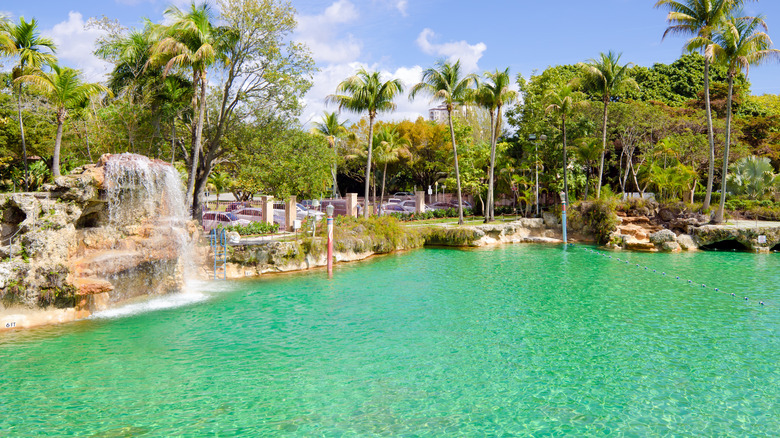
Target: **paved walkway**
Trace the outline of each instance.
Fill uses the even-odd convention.
[[[726,229],[744,229],[767,228],[780,228],[780,221],[772,221],[738,220],[730,220],[723,224],[713,225],[708,226]]]

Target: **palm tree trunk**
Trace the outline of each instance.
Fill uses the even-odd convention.
[[[602,183],[607,140],[607,132],[608,110],[608,97],[605,97],[603,101],[604,105],[603,114],[602,141],[602,150],[600,159],[599,172],[598,184],[596,188],[597,192],[596,195],[596,199],[600,199],[600,191]]]
[[[59,108],[57,114],[57,122],[58,122],[54,148],[53,154],[52,173],[55,180],[61,176],[60,171],[60,152],[63,129],[64,122],[65,108]]]
[[[715,153],[713,124],[712,115],[709,84],[709,77],[710,61],[705,56],[704,65],[704,83],[705,105],[707,122],[709,149],[709,159],[708,176],[706,193],[703,205],[703,210],[706,210],[710,207],[714,176]]]
[[[459,171],[458,158],[453,125],[452,120],[452,111],[450,107],[448,107],[448,119],[454,156],[454,162],[456,177],[457,188],[458,204],[459,221],[458,222],[459,225],[463,225],[464,221],[463,216],[462,197],[461,186],[461,181]]]
[[[381,212],[381,205],[383,201],[384,197],[385,190],[386,176],[386,171],[388,163],[386,162],[385,161],[384,167],[383,174],[381,191],[380,204],[380,214]]]
[[[333,181],[332,194],[332,198],[336,198],[338,193],[339,193],[338,189],[337,180],[337,166],[338,154],[336,146],[338,139],[334,139],[332,146],[334,153],[334,160],[333,165],[331,170]]]
[[[487,210],[485,208],[485,217],[484,222],[487,223],[493,220],[492,212],[492,208],[494,192],[494,176],[495,154],[495,127],[494,112],[491,108],[490,112],[491,128],[491,136],[490,141],[491,145],[490,166],[488,176]]]
[[[727,103],[726,124],[726,137],[724,149],[723,164],[721,187],[721,194],[719,206],[715,219],[716,224],[724,222],[724,214],[726,191],[726,187],[728,167],[728,162],[730,141],[732,110],[732,104],[733,82],[734,74],[729,73],[729,82]]]
[[[188,179],[186,198],[190,208],[193,219],[198,217],[193,208],[195,203],[194,198],[194,192],[195,180],[197,176],[197,172],[201,143],[202,130],[204,121],[205,113],[206,73],[203,71],[195,73],[195,87],[200,81],[200,97],[198,105],[194,110],[198,111],[198,118],[194,126],[195,131],[193,137],[190,173]],[[193,101],[197,101],[196,97],[193,97]]]
[[[568,206],[569,201],[568,192],[568,183],[567,176],[568,172],[567,151],[566,126],[566,119],[564,115],[562,118],[563,148],[563,155],[564,177],[564,200]]]
[[[25,192],[29,192],[29,183],[28,185],[29,174],[26,150],[26,144],[24,132],[22,113],[21,102],[21,85],[19,85],[18,90],[17,101],[20,132],[21,137],[22,149],[23,160],[24,176],[24,184]]]
[[[369,203],[369,192],[371,168],[371,164],[373,140],[373,128],[375,115],[369,113],[369,122],[368,145],[367,163],[366,168],[364,199],[364,218],[368,219],[369,213],[368,207]]]

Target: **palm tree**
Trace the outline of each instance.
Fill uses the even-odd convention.
[[[184,11],[175,6],[170,7],[163,13],[172,24],[156,28],[162,37],[152,48],[148,65],[164,64],[164,76],[175,67],[190,68],[192,72],[192,83],[193,87],[192,104],[194,119],[192,130],[191,166],[188,178],[186,198],[192,207],[193,204],[194,188],[202,142],[202,134],[205,118],[207,79],[207,68],[225,59],[223,50],[226,34],[214,25],[215,20],[211,9],[206,2],[199,5],[192,3],[190,10]]]
[[[775,174],[769,158],[767,157],[748,156],[736,162],[732,167],[732,171],[728,176],[728,183],[729,191],[739,194],[745,195],[750,199],[759,199],[766,193],[771,191],[775,188],[778,178]]]
[[[514,103],[518,97],[518,92],[509,89],[511,82],[509,74],[509,67],[503,71],[487,72],[484,75],[488,81],[480,83],[475,94],[477,104],[485,108],[489,111],[491,123],[491,143],[490,162],[488,180],[488,191],[487,208],[485,214],[485,222],[494,221],[494,181],[497,140],[502,126],[502,107],[507,104]]]
[[[411,101],[420,92],[430,95],[434,101],[442,101],[446,106],[453,150],[458,199],[459,225],[463,224],[463,214],[461,184],[456,143],[452,119],[452,110],[456,104],[461,104],[469,99],[471,94],[470,90],[478,83],[476,75],[470,74],[461,79],[460,60],[453,64],[443,61],[439,61],[434,68],[427,68],[422,75],[422,81],[413,87],[409,96]]]
[[[232,181],[232,177],[228,173],[222,172],[214,172],[209,175],[208,183],[214,190],[216,194],[217,209],[219,205],[219,197],[220,193],[228,189],[231,185]]]
[[[741,4],[743,0],[658,0],[654,7],[659,8],[666,8],[669,12],[667,18],[669,26],[663,34],[663,38],[671,34],[689,35],[695,38],[686,43],[686,50],[693,51],[697,48],[690,44],[697,38],[702,38],[706,40],[710,40],[714,31],[735,6]],[[705,56],[704,63],[704,91],[709,147],[709,164],[707,188],[703,208],[707,210],[710,206],[714,175],[714,136],[710,96],[709,73],[711,61],[710,56]],[[707,46],[700,48],[707,53]]]
[[[585,92],[596,96],[600,96],[604,105],[603,114],[602,137],[602,148],[599,167],[599,175],[596,198],[599,199],[603,174],[607,140],[608,105],[613,97],[620,94],[629,87],[639,89],[636,81],[627,75],[632,64],[630,63],[623,66],[619,65],[621,54],[616,54],[611,51],[606,54],[601,52],[599,60],[591,59],[584,63],[580,63],[582,74],[579,82]]]
[[[57,130],[53,154],[52,173],[55,179],[60,176],[60,152],[64,121],[68,114],[67,110],[78,106],[91,97],[104,92],[110,94],[110,90],[101,84],[95,84],[83,83],[79,77],[80,71],[52,64],[50,74],[37,69],[31,74],[22,76],[16,79],[15,82],[29,82],[39,89],[46,97],[49,102],[56,107]]]
[[[574,151],[576,158],[584,164],[586,171],[586,182],[584,194],[584,199],[588,200],[589,184],[593,163],[597,162],[600,156],[600,151],[598,139],[590,138],[582,138],[575,141],[575,145]]]
[[[568,85],[564,85],[556,89],[550,90],[546,93],[545,98],[548,104],[546,108],[547,113],[556,113],[561,119],[561,126],[563,142],[563,158],[564,180],[564,199],[567,204],[569,203],[567,169],[568,165],[567,154],[566,120],[573,115],[575,107],[579,105],[578,98],[578,93],[573,90],[572,86]]]
[[[727,180],[731,127],[733,88],[734,77],[743,69],[747,75],[750,65],[757,65],[772,60],[780,60],[780,50],[772,49],[772,41],[766,32],[767,28],[763,16],[751,17],[740,17],[730,16],[714,34],[712,41],[705,38],[696,38],[690,43],[694,47],[706,47],[708,51],[707,55],[715,62],[723,65],[727,68],[728,86],[726,117],[726,136],[724,149],[722,178],[720,203],[714,219],[716,223],[723,223]]]
[[[368,208],[373,140],[373,130],[375,119],[378,113],[395,110],[396,105],[393,101],[396,96],[403,92],[403,84],[398,78],[384,82],[381,81],[379,72],[369,72],[361,68],[355,75],[346,79],[337,86],[336,94],[327,96],[326,102],[338,104],[340,110],[345,109],[352,112],[359,113],[367,111],[369,116],[368,148],[365,181],[364,217],[368,218],[369,212]]]
[[[18,63],[12,68],[12,79],[16,79],[27,74],[29,69],[39,68],[43,65],[51,63],[55,60],[53,53],[57,50],[54,42],[49,38],[40,36],[37,22],[34,18],[29,22],[25,21],[24,17],[20,17],[18,25],[5,20],[0,23],[0,54],[11,57],[18,57]],[[17,104],[25,178],[25,192],[30,188],[27,182],[28,174],[28,168],[21,101],[22,93],[22,82],[16,82]],[[47,48],[51,53],[44,52]]]
[[[313,125],[312,133],[323,136],[327,139],[329,146],[333,149],[334,157],[333,165],[331,171],[333,180],[332,187],[332,197],[334,198],[338,195],[337,170],[338,153],[337,146],[338,139],[349,132],[345,126],[347,121],[339,122],[337,112],[324,112],[322,122],[314,122]]]
[[[406,147],[411,146],[408,139],[399,135],[396,128],[383,127],[375,138],[378,142],[375,152],[375,161],[377,165],[383,165],[382,182],[379,204],[381,208],[381,203],[384,198],[387,168],[388,164],[399,161],[402,156],[408,154]]]

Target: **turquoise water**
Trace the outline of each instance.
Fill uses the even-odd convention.
[[[0,334],[0,436],[485,436],[775,436],[780,430],[780,256],[739,253],[649,254],[611,253],[613,259],[594,255],[581,246],[565,251],[555,246],[517,245],[487,250],[466,251],[427,249],[336,268],[335,279],[329,282],[322,271],[262,280],[206,284],[206,300],[168,309],[101,318],[55,327]],[[617,256],[631,260],[630,266],[616,260]]]

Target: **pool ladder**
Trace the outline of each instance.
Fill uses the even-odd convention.
[[[226,280],[227,241],[225,229],[220,227],[212,229],[209,234],[211,247],[214,255],[214,279],[217,280],[218,265],[221,264],[223,275],[223,280]]]

